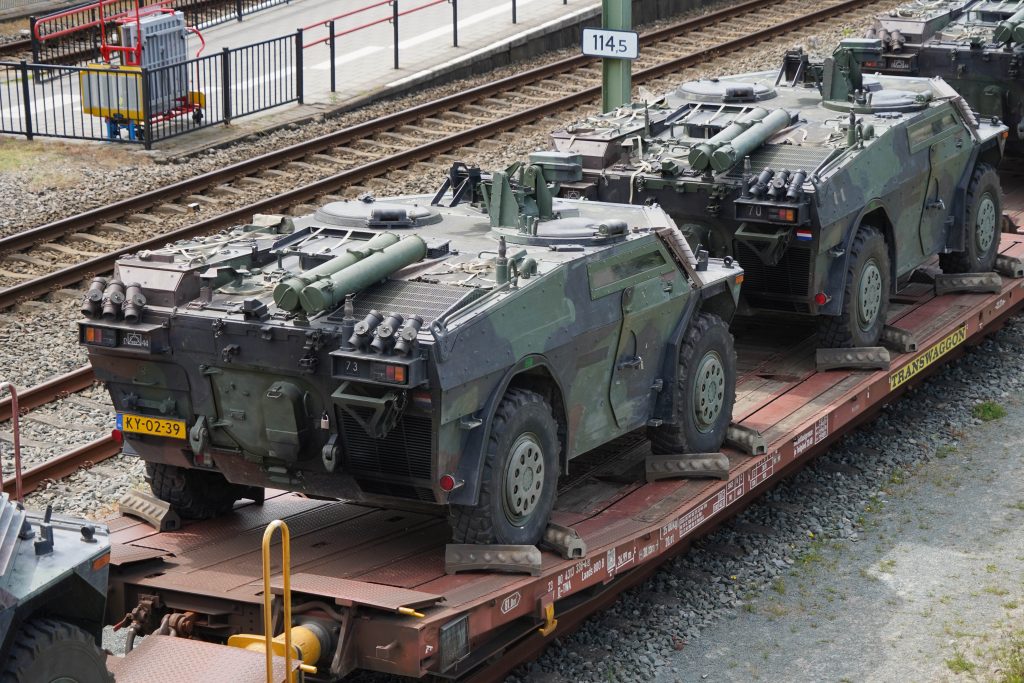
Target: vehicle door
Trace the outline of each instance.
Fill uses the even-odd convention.
[[[956,190],[972,152],[971,135],[951,106],[938,109],[923,120],[912,125],[908,131],[911,154],[927,154],[929,171],[926,184],[919,228],[919,246],[922,260],[945,249],[948,232],[954,225],[953,206]],[[898,262],[903,263],[904,259],[898,257]]]
[[[620,429],[627,430],[642,426],[649,419],[653,405],[655,383],[661,374],[663,355],[666,344],[679,319],[690,291],[668,254],[654,236],[648,240],[638,241],[637,247],[591,264],[589,275],[593,296],[618,296],[620,301],[621,324],[616,353],[612,363],[608,386],[609,400],[616,423]]]

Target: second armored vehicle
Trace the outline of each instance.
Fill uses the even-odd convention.
[[[691,240],[718,256],[735,255],[747,273],[742,298],[753,310],[819,315],[821,344],[828,347],[874,346],[886,321],[889,297],[914,270],[938,253],[947,272],[991,271],[1000,239],[1001,193],[995,167],[1001,160],[1006,127],[976,119],[961,97],[941,80],[863,75],[861,64],[882,54],[879,40],[854,40],[845,42],[824,64],[813,64],[799,51],[788,53],[782,70],[687,82],[654,103],[640,103],[585,120],[552,136],[557,152],[535,156],[576,169],[578,182],[562,184],[564,194],[632,204],[656,202],[668,211]]]
[[[351,500],[448,504],[456,541],[483,543],[536,543],[545,530],[560,478],[574,457],[638,428],[648,428],[655,448],[666,452],[705,453],[719,450],[732,414],[736,360],[727,324],[733,315],[744,271],[731,261],[695,257],[670,217],[659,208],[552,199],[561,169],[537,164],[483,177],[478,169],[457,165],[436,197],[335,202],[307,217],[265,220],[222,234],[120,259],[114,281],[96,280],[84,304],[80,333],[98,377],[106,382],[119,417],[125,453],[145,458],[154,493],[190,518],[227,512],[236,499],[268,486]]]
[[[99,646],[105,608],[110,545],[105,527],[73,518],[52,516],[49,509],[43,514],[28,512],[0,492],[0,663],[0,681],[73,681],[79,683],[105,683],[114,681],[106,666],[106,655]]]
[[[907,3],[877,18],[865,35],[882,41],[883,52],[864,66],[867,71],[912,76],[941,77],[966,99],[973,110],[983,117],[997,117],[1009,126],[1008,155],[1020,157],[1024,150],[1024,2],[981,0],[935,0]]]

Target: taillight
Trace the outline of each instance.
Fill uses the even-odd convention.
[[[123,434],[121,430],[116,428],[111,431],[111,438],[120,445],[123,445]]]
[[[406,366],[397,364],[374,363],[371,368],[371,379],[378,381],[400,384],[405,384],[408,378]]]
[[[81,338],[83,343],[96,346],[115,347],[117,344],[117,333],[115,329],[101,327],[90,325],[83,325],[81,329]]]

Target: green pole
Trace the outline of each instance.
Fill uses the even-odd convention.
[[[602,91],[602,111],[607,112],[631,101],[631,59],[604,58],[602,68],[603,72]],[[617,30],[632,30],[631,12],[632,6],[632,0],[602,0],[602,28]]]

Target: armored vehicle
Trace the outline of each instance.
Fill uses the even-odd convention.
[[[889,297],[915,269],[938,253],[945,271],[958,272],[990,271],[998,248],[1001,210],[1000,184],[994,168],[1001,158],[1006,127],[976,119],[962,98],[942,80],[864,75],[860,63],[881,52],[880,40],[846,40],[833,56],[815,65],[800,50],[787,53],[782,70],[687,82],[655,102],[634,104],[587,119],[552,135],[556,151],[537,155],[575,170],[577,181],[562,183],[562,194],[630,204],[659,203],[677,222],[693,244],[700,244],[714,256],[734,255],[746,270],[742,312],[785,312],[818,316],[823,347],[875,346],[885,324]]]
[[[223,234],[121,258],[112,281],[96,280],[85,300],[80,333],[98,377],[106,382],[119,417],[125,452],[146,459],[154,493],[189,517],[208,517],[228,510],[236,499],[268,486],[341,499],[448,505],[457,542],[535,544],[546,527],[560,476],[573,458],[632,430],[648,427],[654,447],[676,453],[704,453],[718,451],[731,418],[736,358],[727,324],[734,312],[743,272],[735,262],[694,255],[667,213],[657,207],[552,199],[562,172],[558,164],[519,166],[490,175],[458,163],[435,196],[333,202],[302,218],[266,218]]]
[[[65,681],[77,683],[106,683],[114,680],[106,668],[106,655],[99,647],[105,609],[110,546],[106,527],[67,517],[53,516],[49,508],[42,514],[27,511],[0,492],[0,656],[2,681]]]
[[[936,0],[928,3],[916,2],[904,4],[886,14],[878,16],[866,36],[882,40],[883,53],[864,65],[867,69],[881,73],[914,76],[941,77],[967,100],[972,109],[984,118],[998,117],[1009,126],[1008,155],[1019,158],[1024,152],[1024,82],[1020,79],[1024,62],[1024,1],[963,0],[953,1]]]

